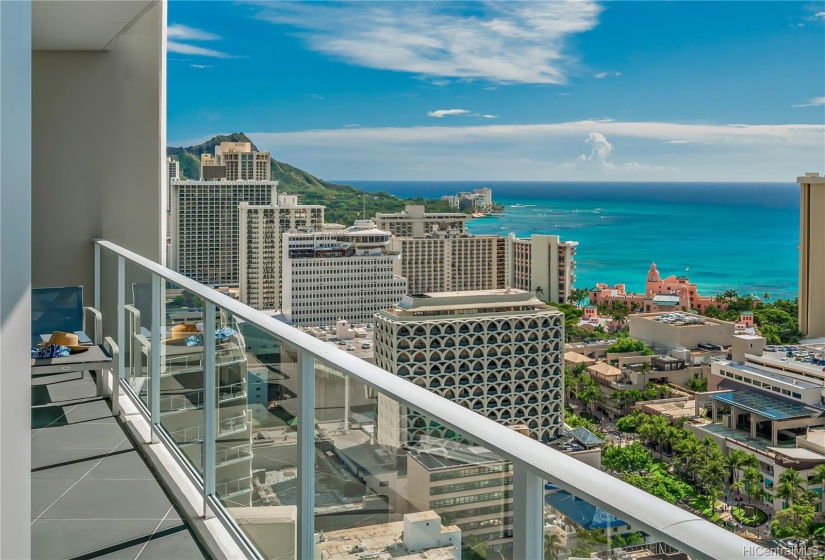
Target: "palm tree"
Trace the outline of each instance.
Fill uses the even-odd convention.
[[[763,301],[767,301],[770,300],[770,296],[769,292],[765,292],[763,295]]]
[[[810,481],[814,483],[820,483],[821,485],[822,494],[825,495],[825,464],[822,464],[815,466],[809,478]]]
[[[825,543],[825,527],[824,527],[812,520],[808,520],[797,527],[794,536],[795,536],[803,540],[805,544],[804,549],[811,550],[814,545]]]
[[[778,495],[786,496],[789,498],[787,503],[792,503],[798,500],[801,494],[807,490],[805,482],[795,469],[789,468],[781,474],[778,480],[780,488],[777,492]],[[788,487],[783,490],[783,487]]]
[[[541,286],[537,286],[539,287],[536,287],[534,291],[535,291],[537,298],[541,300],[544,292],[543,288]]]
[[[798,490],[796,489],[790,484],[786,482],[781,482],[776,488],[775,497],[783,501],[783,509],[793,504],[793,503],[797,498],[799,494]]]
[[[562,550],[561,537],[554,533],[552,534],[545,534],[544,547],[544,556],[545,560],[558,560],[559,554]]]
[[[730,303],[731,302],[739,297],[737,291],[732,289],[730,289],[725,291],[722,295],[723,296],[723,300],[725,300]]]
[[[696,478],[694,465],[705,455],[700,441],[692,434],[689,436],[684,438],[676,443],[676,460],[681,468],[682,472],[688,474],[695,483]]]
[[[707,460],[704,466],[699,473],[700,480],[706,489],[706,495],[709,497],[714,497],[720,494],[724,485],[724,481],[727,475],[727,470],[722,459],[713,453]]]
[[[642,386],[647,386],[646,379],[646,374],[650,371],[651,367],[649,362],[645,361],[639,365],[639,371],[642,375]]]
[[[746,467],[758,467],[758,460],[752,455],[742,450],[737,449],[730,452],[726,459],[726,464],[731,470],[732,481],[735,483],[739,480],[739,470],[740,470]]]
[[[741,478],[746,484],[746,492],[749,498],[749,504],[751,504],[751,498],[759,497],[764,495],[764,489],[762,485],[763,478],[760,472],[754,467],[746,467]]]

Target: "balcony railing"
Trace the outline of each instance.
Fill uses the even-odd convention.
[[[469,445],[482,447],[472,455],[484,455],[488,461],[508,461],[513,464],[512,506],[466,496],[460,515],[468,520],[512,515],[512,558],[540,558],[544,557],[545,480],[648,534],[651,540],[664,542],[695,558],[781,558],[713,524],[532,439],[277,320],[111,242],[95,240],[95,306],[116,318],[116,343],[127,348],[125,307],[130,288],[138,282],[151,283],[151,322],[147,371],[126,371],[127,356],[118,356],[123,392],[141,406],[153,425],[152,438],[167,445],[203,492],[204,500],[254,556],[271,557],[276,551],[259,551],[220,502],[231,495],[233,505],[251,496],[250,505],[273,504],[297,508],[297,558],[314,558],[316,526],[323,529],[337,521],[329,512],[342,511],[340,527],[370,525],[374,516],[395,521],[393,508],[377,499],[395,492],[397,503],[413,504],[422,497],[395,479],[405,479],[410,468],[420,468],[415,456],[428,453],[449,453]],[[203,426],[172,425],[179,415],[161,417],[160,383],[167,291],[182,290],[203,301],[203,333],[234,324],[245,330],[243,351],[257,359],[218,363],[221,343],[211,336],[202,337]],[[268,397],[266,426],[250,426],[251,413],[243,409],[239,415],[220,404],[217,389],[226,368],[240,368],[242,375],[249,363],[262,363],[279,383]],[[252,452],[266,469],[265,484],[251,488],[250,469],[240,468],[236,479],[227,481],[225,475],[239,465],[224,466],[217,481],[217,465],[230,459],[226,449],[217,450],[220,441],[253,442]],[[382,460],[390,482],[370,482],[364,475],[363,454],[349,453],[353,442],[367,450],[369,464]],[[376,499],[360,518],[352,515],[367,506],[333,490],[344,484],[368,486],[359,494]],[[176,442],[202,442],[202,469],[193,466]],[[380,429],[364,430],[365,422],[392,411],[395,422],[377,423]],[[351,429],[354,408],[358,407],[360,430]],[[297,452],[280,454],[276,451],[294,444]],[[406,457],[407,469],[395,469],[400,458]],[[328,504],[333,494],[342,501]],[[319,440],[315,434],[328,434]]]

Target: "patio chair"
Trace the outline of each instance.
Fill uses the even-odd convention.
[[[81,285],[72,287],[46,288],[35,288],[31,289],[32,303],[32,347],[49,340],[52,333],[56,331],[68,332],[76,334],[81,345],[102,344],[102,316],[100,312],[92,307],[83,307],[83,289]],[[87,315],[94,318],[92,338],[87,335]]]

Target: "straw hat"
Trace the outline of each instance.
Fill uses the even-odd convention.
[[[162,342],[169,343],[183,343],[186,339],[195,334],[199,334],[200,332],[197,327],[197,325],[192,323],[182,323],[173,326],[170,330],[170,336]]]
[[[51,334],[49,339],[47,342],[41,343],[41,346],[56,345],[67,347],[69,348],[71,352],[82,352],[88,350],[90,346],[83,346],[79,344],[79,337],[75,334],[66,332],[56,331]]]

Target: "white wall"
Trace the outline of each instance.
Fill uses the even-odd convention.
[[[165,187],[167,180],[165,161],[165,3],[158,3],[117,40],[110,51],[34,51],[32,63],[32,185],[33,203],[32,255],[32,283],[34,287],[83,285],[87,304],[91,304],[93,289],[93,237],[102,237],[158,262],[165,259]]]
[[[30,358],[29,354],[31,315],[30,291],[31,279],[31,214],[31,5],[29,1],[4,2],[0,3],[0,558],[30,558],[31,489],[30,472],[31,457],[30,408]]]

